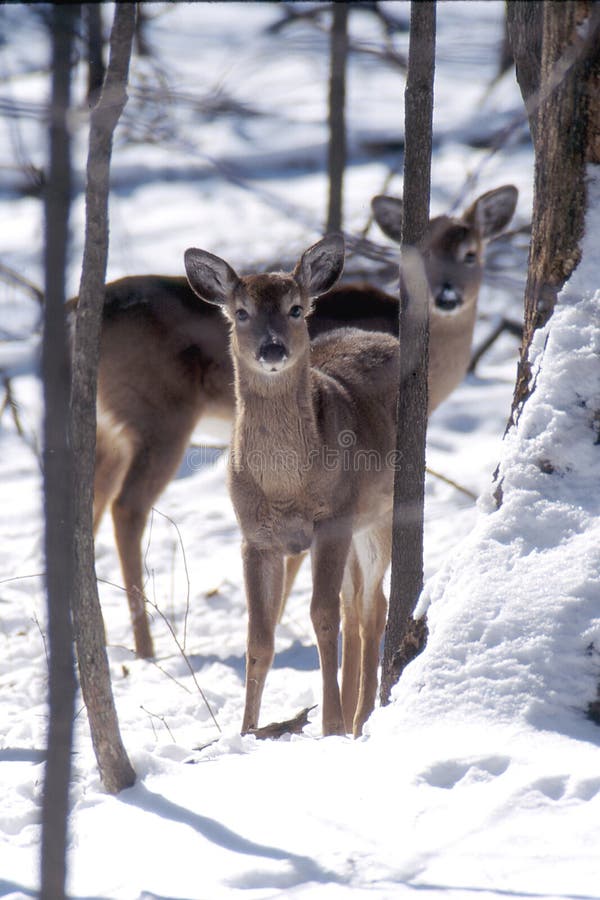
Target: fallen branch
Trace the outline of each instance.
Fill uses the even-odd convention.
[[[308,725],[308,714],[317,707],[314,706],[305,708],[292,718],[281,722],[274,722],[268,725],[247,732],[253,735],[259,740],[272,739],[277,739],[281,737],[285,734],[301,734],[305,726]]]

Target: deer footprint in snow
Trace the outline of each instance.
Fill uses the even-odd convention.
[[[421,774],[421,779],[433,787],[444,789],[450,789],[463,780],[467,783],[479,783],[489,781],[505,772],[510,764],[510,760],[507,756],[497,755],[482,758],[444,761],[435,764]]]

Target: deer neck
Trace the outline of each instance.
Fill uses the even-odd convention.
[[[430,318],[429,363],[429,412],[433,411],[452,391],[463,379],[467,371],[470,359],[473,336],[476,319],[476,303],[472,303],[453,315],[443,315],[433,311]]]
[[[243,365],[236,365],[236,419],[233,439],[234,467],[245,468],[268,496],[277,496],[283,500],[292,497],[303,489],[319,445],[317,422],[313,401],[313,378],[307,352],[306,359],[274,376],[269,376],[247,371]]]

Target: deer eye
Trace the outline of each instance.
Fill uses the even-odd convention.
[[[249,314],[244,308],[240,308],[235,311],[235,316],[238,322],[246,322],[249,318]]]
[[[469,251],[465,254],[463,262],[468,265],[473,265],[477,263],[478,259],[476,251]]]
[[[289,312],[290,317],[298,319],[302,316],[303,310],[302,306],[296,304],[292,306]]]

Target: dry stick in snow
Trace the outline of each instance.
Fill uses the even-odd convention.
[[[121,739],[111,686],[102,615],[94,566],[94,547],[92,523],[96,423],[96,390],[103,294],[108,248],[108,207],[109,175],[113,133],[127,98],[126,87],[135,22],[136,4],[125,3],[115,5],[115,15],[110,42],[110,59],[100,99],[91,114],[86,194],[86,229],[83,264],[78,303],[73,353],[71,439],[74,453],[75,507],[75,587],[72,610],[82,692],[87,708],[93,745],[104,786],[109,793],[116,793],[134,783],[135,776]]]

